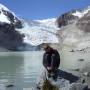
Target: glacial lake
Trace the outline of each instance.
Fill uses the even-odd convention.
[[[43,53],[45,52],[37,51],[27,51],[23,52],[0,52],[0,90],[23,90],[23,88],[27,88],[34,87],[36,82],[36,80],[38,76],[42,70],[43,68],[42,63]],[[61,63],[60,68],[65,70],[81,68],[82,67],[87,63],[89,62],[90,57],[90,53],[78,52],[77,53],[73,52],[66,51],[62,51],[61,56]],[[8,85],[11,84],[15,86],[12,87],[3,87]],[[85,59],[85,61],[79,61],[79,59]]]

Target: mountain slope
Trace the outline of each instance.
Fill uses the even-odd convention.
[[[22,45],[23,39],[22,35],[18,32],[14,29],[16,28],[22,28],[22,23],[19,18],[16,17],[16,15],[3,5],[1,3],[0,5],[0,47],[10,50],[18,50],[18,47]]]
[[[72,12],[65,13],[65,15],[63,14],[64,17],[60,16],[57,20],[58,25],[60,28],[61,29],[57,32],[60,34],[60,40],[62,40],[62,44],[73,48],[74,49],[84,49],[88,47],[90,47],[90,24],[89,26],[90,22],[90,7],[87,8],[83,10],[77,11],[77,10],[73,12],[71,11]],[[63,21],[62,23],[61,20],[65,20],[64,21],[66,24],[63,25]]]
[[[73,10],[68,12],[61,15],[57,19],[55,18],[48,19],[38,20],[24,21],[24,28],[21,28],[23,29],[18,31],[24,34],[25,34],[24,42],[28,43],[28,44],[36,46],[41,44],[44,43],[61,43],[61,42],[66,45],[68,45],[72,47],[73,46],[75,48],[85,48],[89,46],[90,36],[89,32],[90,28],[89,30],[89,25],[90,19],[89,21],[90,15],[90,7],[89,7],[82,10]],[[58,34],[60,35],[59,40],[58,39]],[[58,22],[58,26],[57,28],[57,23],[55,22]],[[60,28],[60,31],[57,30]],[[87,20],[88,22],[88,23],[86,22]],[[85,43],[86,41],[86,45]],[[86,33],[87,32],[89,33]]]

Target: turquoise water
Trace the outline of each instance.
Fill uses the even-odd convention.
[[[42,69],[43,68],[42,63],[43,53],[45,52],[34,51],[32,52],[0,52],[0,90],[23,90],[23,88],[27,88],[34,87],[36,82],[36,80]],[[80,52],[70,52],[67,50],[63,50],[65,51],[61,51],[61,63],[60,68],[65,69],[75,69],[83,67],[85,64],[89,62],[90,64],[90,53]],[[11,84],[15,86],[7,88],[4,87],[8,85]],[[84,59],[84,61],[82,62],[79,61],[79,59]]]
[[[23,90],[23,88],[33,87],[35,85],[36,79],[39,73],[42,68],[42,56],[43,52],[1,52],[0,55],[0,83],[2,87],[2,85],[6,86],[10,84],[12,84],[15,86],[11,88],[7,88],[7,90]]]

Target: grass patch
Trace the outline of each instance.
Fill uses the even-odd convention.
[[[42,90],[59,90],[59,88],[53,85],[47,80],[46,80],[43,85]]]

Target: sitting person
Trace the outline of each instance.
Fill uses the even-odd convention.
[[[48,77],[51,77],[52,75],[53,79],[55,79],[57,78],[56,72],[59,67],[60,63],[60,56],[57,50],[54,49],[47,44],[44,44],[43,47],[45,51],[44,55],[43,56],[43,65],[47,71],[48,73]]]
[[[45,69],[42,73],[40,78],[42,78],[42,80],[39,79],[38,84],[39,87],[42,87],[43,83],[44,83],[44,81],[46,81],[46,79],[48,79],[48,78],[52,78],[53,80],[57,80],[57,70],[58,70],[60,64],[60,56],[57,50],[54,49],[47,44],[45,44],[43,45],[43,49],[45,50],[45,52],[43,56],[43,65]],[[40,83],[42,83],[41,86]],[[45,76],[46,75],[46,76]],[[46,77],[46,78],[45,77]],[[45,79],[44,78],[45,78]],[[43,82],[42,82],[43,81]]]

